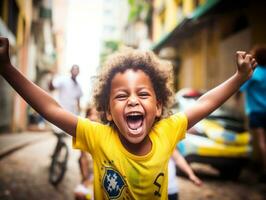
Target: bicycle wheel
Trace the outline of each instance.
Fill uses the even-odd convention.
[[[65,143],[61,143],[57,150],[54,154],[52,158],[52,159],[49,172],[49,180],[53,185],[57,185],[63,178],[66,170],[67,165],[68,157],[69,154],[67,145]]]

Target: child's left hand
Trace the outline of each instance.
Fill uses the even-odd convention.
[[[248,80],[252,75],[254,70],[255,70],[257,63],[256,61],[251,54],[249,54],[243,51],[237,51],[236,54],[237,68],[237,72],[240,76],[244,78],[244,80]]]

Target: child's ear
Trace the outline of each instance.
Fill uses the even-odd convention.
[[[111,122],[113,120],[112,117],[111,113],[110,112],[108,108],[108,111],[106,113],[106,117],[109,122]]]
[[[160,101],[157,101],[156,108],[156,117],[161,117],[162,113],[162,105]]]

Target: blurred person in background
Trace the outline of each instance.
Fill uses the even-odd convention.
[[[179,152],[177,149],[175,149],[169,161],[168,166],[168,200],[178,200],[179,198],[178,192],[179,194],[178,184],[176,180],[176,166],[183,172],[187,175],[190,181],[197,186],[201,186],[202,185],[202,181],[195,175],[192,169],[185,159],[184,158]]]
[[[74,192],[75,194],[75,200],[92,200],[93,198],[93,162],[92,158],[90,154],[83,151],[82,150],[79,159],[79,164],[81,175],[81,183],[77,185]],[[99,114],[96,109],[92,104],[89,104],[86,111],[85,116],[92,121],[99,121]]]
[[[245,96],[245,110],[248,117],[249,123],[249,127],[253,135],[258,143],[259,156],[262,166],[262,172],[260,177],[260,181],[266,182],[266,45],[258,45],[253,48],[250,53],[254,56],[258,64],[254,72],[252,77],[240,88],[240,91],[244,92]]]
[[[50,91],[57,90],[58,92],[58,99],[59,103],[63,108],[72,113],[76,115],[79,114],[80,110],[80,99],[83,94],[82,91],[81,87],[78,81],[77,82],[77,77],[79,74],[79,66],[77,65],[73,65],[70,70],[71,76],[62,76],[54,78],[50,81],[49,87]]]

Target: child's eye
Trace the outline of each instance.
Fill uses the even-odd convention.
[[[126,94],[120,94],[115,97],[115,98],[119,100],[124,100],[128,97],[127,96]]]
[[[139,93],[139,96],[142,98],[146,98],[150,95],[149,94],[148,92],[143,92]]]

